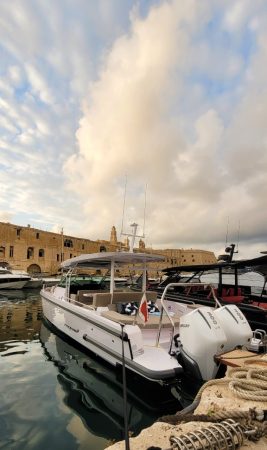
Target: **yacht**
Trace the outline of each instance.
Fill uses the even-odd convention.
[[[92,254],[86,254],[64,261],[61,266],[67,272],[56,286],[43,286],[41,293],[44,319],[85,348],[115,367],[123,367],[149,380],[163,384],[176,382],[184,372],[199,380],[207,380],[215,377],[218,371],[218,365],[215,360],[216,355],[234,348],[238,345],[248,345],[252,337],[252,331],[246,319],[236,305],[218,306],[215,310],[208,306],[186,305],[166,299],[166,294],[173,284],[167,285],[159,299],[156,291],[146,291],[146,272],[150,263],[163,261],[163,257],[155,254],[127,252],[103,252]],[[115,291],[114,286],[115,271],[131,265],[144,271],[144,283],[142,291]],[[110,278],[109,292],[94,283],[86,283],[79,273],[84,269],[109,270]],[[211,285],[211,293],[215,297],[214,289]]]
[[[21,274],[16,274],[12,273],[12,271],[5,267],[0,267],[0,289],[22,289],[31,278],[30,276]]]

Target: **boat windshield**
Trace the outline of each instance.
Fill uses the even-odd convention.
[[[77,288],[90,290],[91,289],[105,289],[106,287],[105,276],[100,275],[80,274],[73,274],[71,275],[67,275],[63,276],[58,285],[60,287],[66,287],[68,282],[72,286],[77,286]]]

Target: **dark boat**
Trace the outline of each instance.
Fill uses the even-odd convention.
[[[221,304],[237,304],[246,317],[252,329],[261,329],[267,332],[267,295],[266,291],[267,271],[267,255],[256,258],[236,261],[234,261],[230,258],[214,264],[207,264],[180,266],[164,269],[163,271],[167,276],[165,280],[158,286],[158,292],[162,292],[169,283],[175,283],[179,282],[183,285],[174,287],[167,297],[183,303],[193,303],[210,306],[214,303],[210,289],[206,284],[213,283],[216,296]],[[258,292],[248,283],[242,283],[242,278],[244,274],[250,274],[253,273],[259,274],[262,278],[262,286],[258,288]],[[215,274],[217,277],[216,281],[211,281]],[[231,276],[231,281],[228,280]]]

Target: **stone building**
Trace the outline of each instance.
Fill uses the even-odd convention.
[[[37,273],[56,274],[59,269],[61,261],[77,256],[84,253],[92,253],[106,251],[129,250],[129,240],[127,237],[124,242],[118,242],[116,228],[113,226],[111,230],[110,240],[92,240],[65,235],[63,232],[59,233],[50,232],[34,228],[29,225],[27,227],[6,223],[0,222],[0,265],[5,266],[9,266],[13,269],[26,271],[29,273]],[[214,263],[216,260],[214,253],[209,251],[192,249],[175,249],[155,250],[150,248],[146,248],[144,241],[140,238],[138,251],[160,254],[166,257],[163,263],[154,265],[154,269],[160,271],[161,268],[179,265],[209,263]]]

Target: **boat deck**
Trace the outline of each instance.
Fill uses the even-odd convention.
[[[116,311],[109,310],[107,311],[102,311],[101,316],[118,323],[122,323],[126,325],[137,325],[141,328],[150,329],[154,329],[159,326],[160,317],[159,315],[149,314],[148,320],[145,324],[140,317],[135,315],[131,315],[121,314]],[[167,328],[171,327],[171,323],[168,317],[165,314],[162,318],[162,328]],[[179,320],[180,318],[176,315],[171,317],[173,321],[175,326],[179,326]]]
[[[148,320],[145,324],[138,315],[131,315],[119,313],[121,305],[134,302],[137,307],[139,306],[142,296],[142,292],[115,292],[112,294],[108,292],[91,291],[81,290],[75,296],[71,296],[70,301],[76,305],[90,309],[98,310],[101,316],[118,323],[122,323],[126,325],[137,325],[141,328],[154,329],[159,326],[160,318],[160,314],[149,314]],[[170,328],[172,325],[170,320],[165,313],[162,318],[162,328]],[[150,291],[146,293],[147,299],[156,303],[157,297],[157,292]],[[174,323],[175,327],[179,325],[180,315],[175,314],[170,316]]]

